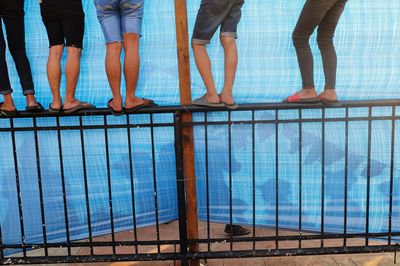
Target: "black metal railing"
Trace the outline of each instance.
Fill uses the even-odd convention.
[[[321,105],[297,105],[278,103],[244,104],[234,111],[222,108],[212,109],[189,106],[155,107],[117,118],[113,117],[107,109],[97,109],[68,116],[43,113],[36,115],[23,112],[17,117],[0,121],[0,136],[6,136],[0,142],[4,148],[11,140],[13,172],[10,176],[15,180],[15,188],[7,190],[17,200],[14,221],[18,221],[20,240],[13,244],[5,240],[6,223],[0,225],[0,264],[125,261],[180,260],[185,266],[192,259],[232,258],[251,257],[386,252],[400,251],[400,213],[394,208],[400,204],[400,192],[397,187],[400,178],[396,167],[399,161],[400,140],[398,136],[400,117],[400,100],[383,100],[379,101],[347,101],[339,108],[326,108]],[[183,127],[194,127],[197,177],[200,216],[204,226],[198,239],[189,239],[187,232],[183,146],[182,133]],[[41,136],[42,132],[51,132],[56,143],[59,174],[61,180],[59,212],[65,226],[65,236],[62,241],[49,234],[46,191],[48,169],[43,168],[44,150]],[[39,237],[30,236],[24,192],[28,189],[22,185],[21,164],[26,164],[26,156],[21,160],[26,145],[17,145],[19,133],[33,134],[33,158],[29,158],[34,165],[36,194],[41,228]],[[116,183],[113,173],[117,169],[123,169],[131,215],[117,213],[118,201],[114,201]],[[72,150],[77,152],[81,162],[82,183],[71,185],[68,180],[67,162]],[[172,182],[176,183],[168,193],[177,212],[163,219],[160,213],[160,205],[165,199],[159,182]],[[148,224],[150,220],[138,221],[138,196],[150,205],[152,232],[138,228]],[[225,224],[241,224],[252,229],[250,236],[236,237],[221,234]],[[143,171],[144,165],[151,184],[151,194],[141,195],[140,188],[135,186],[135,171]],[[375,159],[376,134],[381,131],[383,139],[388,139],[386,164]],[[119,130],[118,146],[126,146],[125,163],[113,163],[113,159],[120,151],[112,152],[112,130]],[[80,224],[71,215],[70,202],[72,188],[80,190],[74,197],[82,198],[79,207],[84,217]],[[387,199],[380,204],[388,210],[379,213],[382,220],[372,219],[377,209],[375,201],[377,185],[381,185]],[[106,202],[98,214],[92,210],[92,203],[103,186]],[[162,238],[162,223],[177,219],[178,223],[173,227],[176,234]],[[170,137],[174,142],[165,149],[160,146],[158,128],[166,129],[161,135],[173,133]],[[357,205],[350,201],[351,188],[363,186],[364,190],[357,199],[363,199],[363,204]],[[92,191],[94,168],[105,166],[104,178],[96,180],[99,191]],[[172,144],[175,148],[171,174],[171,161],[164,161],[163,154]],[[183,123],[180,116],[185,112],[193,112],[194,122]],[[134,150],[134,144],[141,141],[147,155],[139,159],[143,153]],[[102,220],[108,221],[106,230],[98,223],[94,214],[105,215]],[[84,234],[72,234],[73,225],[85,227]],[[189,252],[188,247],[192,244],[200,244],[199,252]],[[340,164],[340,173],[329,172],[333,164]],[[132,231],[128,238],[122,239],[118,231]],[[137,130],[146,130],[144,141],[138,138]],[[76,138],[66,144],[63,138],[76,133]],[[366,178],[355,181],[353,174],[357,171]],[[103,148],[88,149],[100,140]],[[124,215],[133,220],[126,224],[120,222]],[[328,138],[338,140],[340,148],[329,142]],[[333,203],[328,201],[334,192],[339,194]],[[332,181],[332,175],[341,176],[341,182]],[[351,152],[355,146],[363,152]],[[384,123],[375,129],[374,125],[380,121]],[[355,225],[354,220],[361,221],[362,226]],[[312,216],[307,212],[310,208],[315,212]],[[77,252],[78,248],[86,248],[84,252]],[[234,197],[238,193],[246,199]],[[331,214],[338,210],[343,215]],[[380,183],[374,179],[381,175]],[[90,166],[94,159],[98,164]],[[138,164],[141,159],[146,164]],[[107,232],[107,238],[101,238]]]

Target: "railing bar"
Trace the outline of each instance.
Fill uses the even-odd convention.
[[[90,246],[90,254],[94,256],[93,242],[92,231],[91,220],[90,207],[89,190],[88,186],[87,167],[86,163],[85,146],[83,130],[83,120],[81,116],[79,118],[80,130],[81,148],[82,158],[83,174],[84,178],[85,196],[85,201],[87,214],[88,226],[88,234]]]
[[[321,233],[322,237],[325,233],[324,230],[324,222],[325,222],[324,218],[325,206],[324,207],[325,201],[325,151],[325,108],[322,108],[322,142],[321,157],[322,155],[321,162]],[[325,240],[321,239],[321,248],[325,247],[324,246],[324,241]]]
[[[180,244],[180,240],[161,240],[159,241],[154,240],[150,241],[118,241],[114,242],[108,241],[97,241],[93,243],[93,247],[105,247],[113,245],[120,246],[133,246],[135,245],[152,246],[158,243],[162,245],[169,245]],[[296,235],[282,235],[278,237],[278,241],[296,241],[300,238],[303,240],[318,240],[322,238],[325,239],[342,239],[344,234],[325,234],[324,236],[318,235],[307,235],[303,234],[302,236]],[[260,236],[258,237],[247,237],[233,238],[232,241],[239,242],[251,242],[254,240],[262,242],[271,242],[276,240],[276,236]],[[25,245],[8,244],[0,246],[0,248],[9,249],[36,248],[44,248],[43,244],[26,243]],[[366,236],[370,238],[387,238],[388,232],[383,233],[371,233],[367,234],[363,233],[355,234],[348,234],[346,238],[365,238]],[[212,243],[221,243],[230,242],[230,238],[213,238],[209,239],[204,239],[188,240],[188,244],[205,243],[212,240]],[[87,242],[81,242],[77,241],[75,242],[71,242],[71,247],[88,247],[92,245]],[[47,247],[58,247],[63,248],[68,246],[64,241],[59,243],[48,243]],[[392,232],[392,237],[400,236],[400,232]],[[400,249],[400,245],[391,245],[394,246],[398,246]]]
[[[229,208],[230,214],[229,212],[230,218],[230,231],[231,229],[230,235],[231,240],[233,237],[232,231],[233,229],[232,224],[233,226],[233,208],[232,204],[233,200],[232,189],[233,191],[232,172],[232,142],[231,121],[231,111],[228,111],[228,139],[229,155],[229,159],[228,157],[229,163],[228,167],[229,173]],[[231,242],[230,245],[230,249],[232,252],[233,248],[233,242]]]
[[[68,248],[67,247],[68,256],[71,256],[70,237],[69,225],[68,210],[67,200],[66,189],[65,181],[64,166],[63,160],[62,143],[61,134],[60,130],[57,130],[58,144],[59,153],[60,167],[61,180],[62,184],[63,201],[64,213],[64,217],[66,229],[66,237]],[[56,123],[57,127],[60,127],[60,118],[56,116]]]
[[[160,240],[159,218],[158,209],[158,202],[157,181],[156,165],[155,154],[155,147],[154,132],[154,128],[152,127],[150,128],[151,132],[151,139],[152,159],[153,178],[154,192],[154,196],[155,212],[156,224],[157,242],[161,241]],[[161,253],[160,243],[157,243],[157,247],[158,253]],[[150,124],[153,124],[153,114],[150,114]]]
[[[389,232],[388,241],[388,245],[391,245],[392,241],[392,235],[391,237],[392,232],[392,228],[393,210],[393,189],[394,169],[394,158],[395,154],[394,153],[395,139],[396,125],[394,117],[396,113],[396,107],[392,105],[392,114],[393,120],[392,118],[391,137],[391,153],[390,174],[390,182],[389,203],[389,223],[388,228]]]
[[[4,257],[3,247],[2,232],[2,227],[0,222],[0,247],[1,245],[0,250],[0,259],[3,259]]]
[[[206,198],[207,218],[207,239],[210,239],[210,231],[211,233],[210,226],[210,212],[209,207],[210,209],[209,189],[209,171],[208,144],[208,126],[207,121],[208,123],[208,118],[207,113],[204,113],[204,119],[205,127],[204,125],[205,143],[205,162],[206,186]],[[209,242],[207,243],[208,249],[208,251],[211,251],[211,243]]]
[[[324,122],[345,122],[346,120],[351,121],[390,121],[394,118],[391,116],[377,116],[375,117],[363,117],[335,118],[326,118]],[[152,127],[156,128],[161,127],[170,127],[174,125],[171,123],[157,123],[153,125],[149,124],[130,124],[129,126],[125,125],[109,125],[109,129],[115,129],[138,128],[148,128]],[[57,127],[53,126],[40,126],[42,127],[37,127],[37,131],[44,131],[71,130],[79,130],[81,126],[62,126],[58,129]],[[298,119],[291,119],[278,121],[279,124],[290,124],[302,122],[303,123],[313,123],[322,122],[322,120],[317,118],[309,118],[300,120]],[[98,129],[104,129],[104,125],[86,125],[81,128],[85,130]],[[253,123],[260,124],[274,124],[277,122],[273,119],[271,120],[258,120]],[[205,122],[186,122],[181,125],[184,126],[194,126],[203,125]],[[18,127],[13,130],[17,132],[26,131],[32,131],[34,127]],[[242,121],[238,120],[236,121],[231,121],[230,124],[251,124],[254,122],[247,120]],[[220,121],[210,121],[208,125],[226,125],[228,122]],[[11,128],[0,128],[0,132],[11,132]],[[400,116],[395,116],[395,120],[400,120]]]
[[[134,184],[133,167],[133,161],[132,163],[133,158],[132,155],[131,130],[128,126],[127,131],[128,144],[129,164],[130,179],[131,187],[132,205],[132,209],[134,236],[134,241],[138,241],[137,234],[137,226],[136,216],[135,195],[135,188]],[[130,116],[128,113],[126,116],[127,125],[130,125]],[[135,245],[135,254],[138,254],[138,247],[139,246]]]
[[[41,168],[40,159],[40,154],[38,140],[38,135],[37,130],[35,130],[37,123],[36,117],[33,118],[34,134],[35,148],[36,162],[38,178],[39,199],[40,205],[41,219],[42,235],[43,233],[44,248],[45,256],[48,256],[47,239],[46,226],[45,215],[43,187],[42,184]]]
[[[275,243],[275,248],[279,250],[279,243],[278,239],[279,235],[279,227],[278,229],[279,223],[279,136],[279,126],[278,122],[279,118],[279,111],[275,109],[275,162],[275,179],[276,177],[275,184],[275,195],[276,199],[275,204],[275,234],[276,238]]]
[[[109,207],[110,222],[111,228],[111,233],[112,241],[114,244],[115,240],[115,230],[114,223],[113,206],[112,189],[111,174],[110,159],[109,146],[108,133],[107,116],[104,116],[104,131],[105,141],[106,157],[107,175],[108,187]],[[116,253],[116,247],[113,243],[112,248],[112,249],[114,256]]]
[[[256,170],[255,151],[256,147],[255,146],[255,125],[256,124],[252,123],[252,192],[253,214],[252,212],[253,218],[253,226],[252,230],[253,232],[253,239],[256,235]],[[252,111],[252,122],[256,121],[255,120],[255,111]],[[256,250],[256,243],[254,239],[253,242],[253,250]]]
[[[368,235],[369,231],[369,224],[370,204],[370,193],[371,165],[371,155],[372,129],[372,122],[370,119],[368,122],[368,151],[367,172],[367,186],[366,213],[366,232]],[[368,112],[368,117],[372,117],[372,107],[369,107]],[[365,239],[365,245],[368,246],[369,244],[369,240],[367,236]]]
[[[348,199],[348,175],[349,155],[349,122],[347,119],[345,122],[345,167],[344,172],[345,170],[344,191],[344,231],[343,246],[346,247],[347,245],[347,214],[348,203],[347,205]],[[346,114],[346,118],[348,118],[349,114],[349,110],[347,107],[345,110]]]
[[[19,214],[20,222],[21,240],[23,252],[23,257],[25,258],[27,257],[25,245],[25,240],[24,223],[22,205],[22,198],[20,186],[20,179],[18,167],[18,161],[16,145],[15,131],[13,130],[15,129],[14,124],[14,120],[12,117],[10,120],[10,125],[12,141],[13,151],[14,167],[16,180],[16,184],[18,203]]]
[[[299,147],[298,145],[299,153],[299,236],[303,235],[302,234],[302,160],[303,162],[302,149],[302,124],[303,123],[299,122]],[[299,121],[303,120],[302,119],[302,110],[299,110]],[[302,248],[302,242],[300,238],[299,241],[299,248]]]

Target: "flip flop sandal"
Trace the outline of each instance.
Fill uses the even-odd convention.
[[[11,111],[4,110],[0,109],[0,115],[0,116],[4,117],[9,118],[15,117],[18,113],[18,111],[16,109]],[[1,106],[5,103],[3,102],[0,103],[0,107],[1,109]]]
[[[238,108],[239,106],[237,103],[229,104],[222,102],[227,109],[234,110]]]
[[[42,105],[38,102],[37,101],[37,105],[33,106],[26,106],[26,111],[32,113],[37,113],[44,112],[45,110]]]
[[[150,99],[142,98],[144,101],[143,103],[130,108],[124,108],[125,113],[129,114],[141,109],[151,107],[158,106],[154,101]]]
[[[206,96],[208,94],[205,94],[201,97],[196,99],[191,103],[194,105],[208,107],[223,107],[226,105],[223,103],[212,103],[208,102]]]
[[[63,110],[63,106],[60,107],[62,108],[54,108],[52,107],[52,103],[49,104],[48,113],[57,114],[61,113]]]
[[[110,104],[112,100],[113,102],[113,98],[112,98],[108,101],[107,106],[110,111],[111,111],[112,115],[116,116],[120,116],[124,114],[123,113],[124,110],[122,109],[118,111],[119,110],[115,110]]]
[[[299,92],[296,92],[296,93],[288,97],[284,100],[281,102],[288,103],[305,103],[307,104],[318,103],[321,101],[319,97],[303,98],[301,98]]]
[[[320,101],[325,105],[329,107],[342,107],[342,104],[337,100],[331,100],[324,98],[320,98]]]
[[[79,101],[78,105],[72,108],[64,109],[64,113],[67,114],[71,114],[79,111],[84,110],[94,109],[96,107],[88,103]]]

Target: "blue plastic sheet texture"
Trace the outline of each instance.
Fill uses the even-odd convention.
[[[278,159],[275,155],[276,127],[272,124],[255,125],[255,179],[256,223],[260,226],[275,226],[275,181],[278,174],[279,227],[298,229],[299,206],[299,164],[302,163],[302,229],[317,231],[321,229],[321,127],[321,123],[308,123],[303,125],[302,162],[299,162],[299,124],[279,124],[278,133]],[[340,99],[381,99],[400,98],[400,2],[396,0],[377,1],[371,0],[350,0],[348,4],[336,32],[335,42],[339,59],[337,88]],[[240,57],[234,94],[239,103],[278,101],[300,88],[301,82],[294,49],[291,40],[291,34],[304,2],[299,0],[252,0],[245,3],[237,43]],[[38,132],[40,166],[36,161],[36,150],[33,132],[16,132],[16,139],[26,242],[43,242],[43,237],[38,185],[38,165],[42,176],[46,228],[48,242],[66,240],[57,131],[52,131]],[[252,224],[252,181],[253,183],[251,125],[235,125],[231,127],[232,153],[229,159],[228,126],[208,126],[208,150],[210,217],[212,221],[229,222],[229,167],[232,175],[233,219],[235,223]],[[155,143],[153,156],[149,128],[131,129],[137,226],[155,224],[153,158],[156,163],[157,192],[160,222],[177,219],[175,157],[172,127],[154,128]],[[146,0],[140,51],[141,67],[137,95],[153,99],[161,105],[179,105],[179,99],[175,25],[173,1]],[[104,69],[105,45],[92,0],[83,0],[86,19],[81,71],[76,97],[103,108],[111,95]],[[345,126],[343,122],[326,123],[325,134],[325,160],[324,229],[328,232],[342,232],[344,209],[344,160]],[[91,224],[94,235],[110,233],[110,222],[104,130],[86,130],[84,134],[86,166]],[[370,195],[369,232],[388,231],[390,151],[390,121],[373,121],[372,127],[371,180]],[[72,130],[61,133],[67,202],[71,239],[88,238],[88,222],[80,132]],[[366,213],[368,121],[349,123],[348,212],[348,232],[365,232]],[[127,135],[127,129],[112,129],[108,131],[115,231],[127,230],[133,227]],[[11,135],[3,131],[0,135],[0,220],[4,243],[21,243],[21,238]],[[31,63],[38,100],[46,107],[52,101],[46,75],[48,45],[46,33],[40,17],[38,0],[25,0],[27,52]],[[195,130],[196,160],[196,172],[198,180],[199,213],[202,220],[206,218],[205,128],[199,125]],[[393,229],[398,231],[400,226],[399,190],[400,123],[396,121],[393,222]],[[223,85],[223,50],[216,35],[208,47],[218,89]],[[23,109],[25,103],[11,56],[6,53],[17,108]],[[311,40],[312,49],[315,54],[315,80],[318,90],[324,86],[322,66],[314,35]],[[192,95],[196,98],[205,92],[191,53]],[[200,0],[187,0],[190,37]],[[84,124],[104,124],[103,117],[83,117]],[[274,119],[274,112],[256,112],[256,119]],[[227,114],[212,113],[208,119],[226,122]],[[16,119],[16,127],[32,126],[32,119]],[[79,125],[78,118],[62,118],[62,125]],[[38,125],[56,125],[54,118],[38,119]],[[251,115],[245,112],[236,114],[232,119],[250,119]],[[321,110],[310,111],[302,116],[321,117]],[[289,111],[280,117],[298,117],[297,111]],[[334,117],[344,116],[343,111],[334,110],[330,115]],[[171,115],[157,118],[159,122],[172,121]],[[108,118],[110,123],[126,123],[118,118]],[[8,120],[0,120],[1,128],[10,127]],[[148,124],[149,116],[134,118]],[[368,115],[366,110],[359,110],[362,116]],[[274,172],[277,158],[279,173]],[[203,113],[194,118],[203,121]]]

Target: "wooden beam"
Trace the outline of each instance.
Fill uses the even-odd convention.
[[[189,50],[188,25],[186,0],[175,0],[175,7],[176,29],[177,43],[178,61],[179,79],[180,97],[181,105],[188,105],[192,103],[191,92],[190,63]],[[184,169],[186,181],[186,200],[188,235],[188,239],[198,239],[199,234],[198,229],[197,202],[196,182],[195,169],[194,152],[193,127],[184,126],[182,128],[184,165]],[[182,118],[182,123],[192,122],[192,113],[183,113]],[[189,250],[192,252],[196,252],[200,249],[198,245],[189,245]],[[190,265],[195,266],[200,266],[199,260],[190,260]]]

